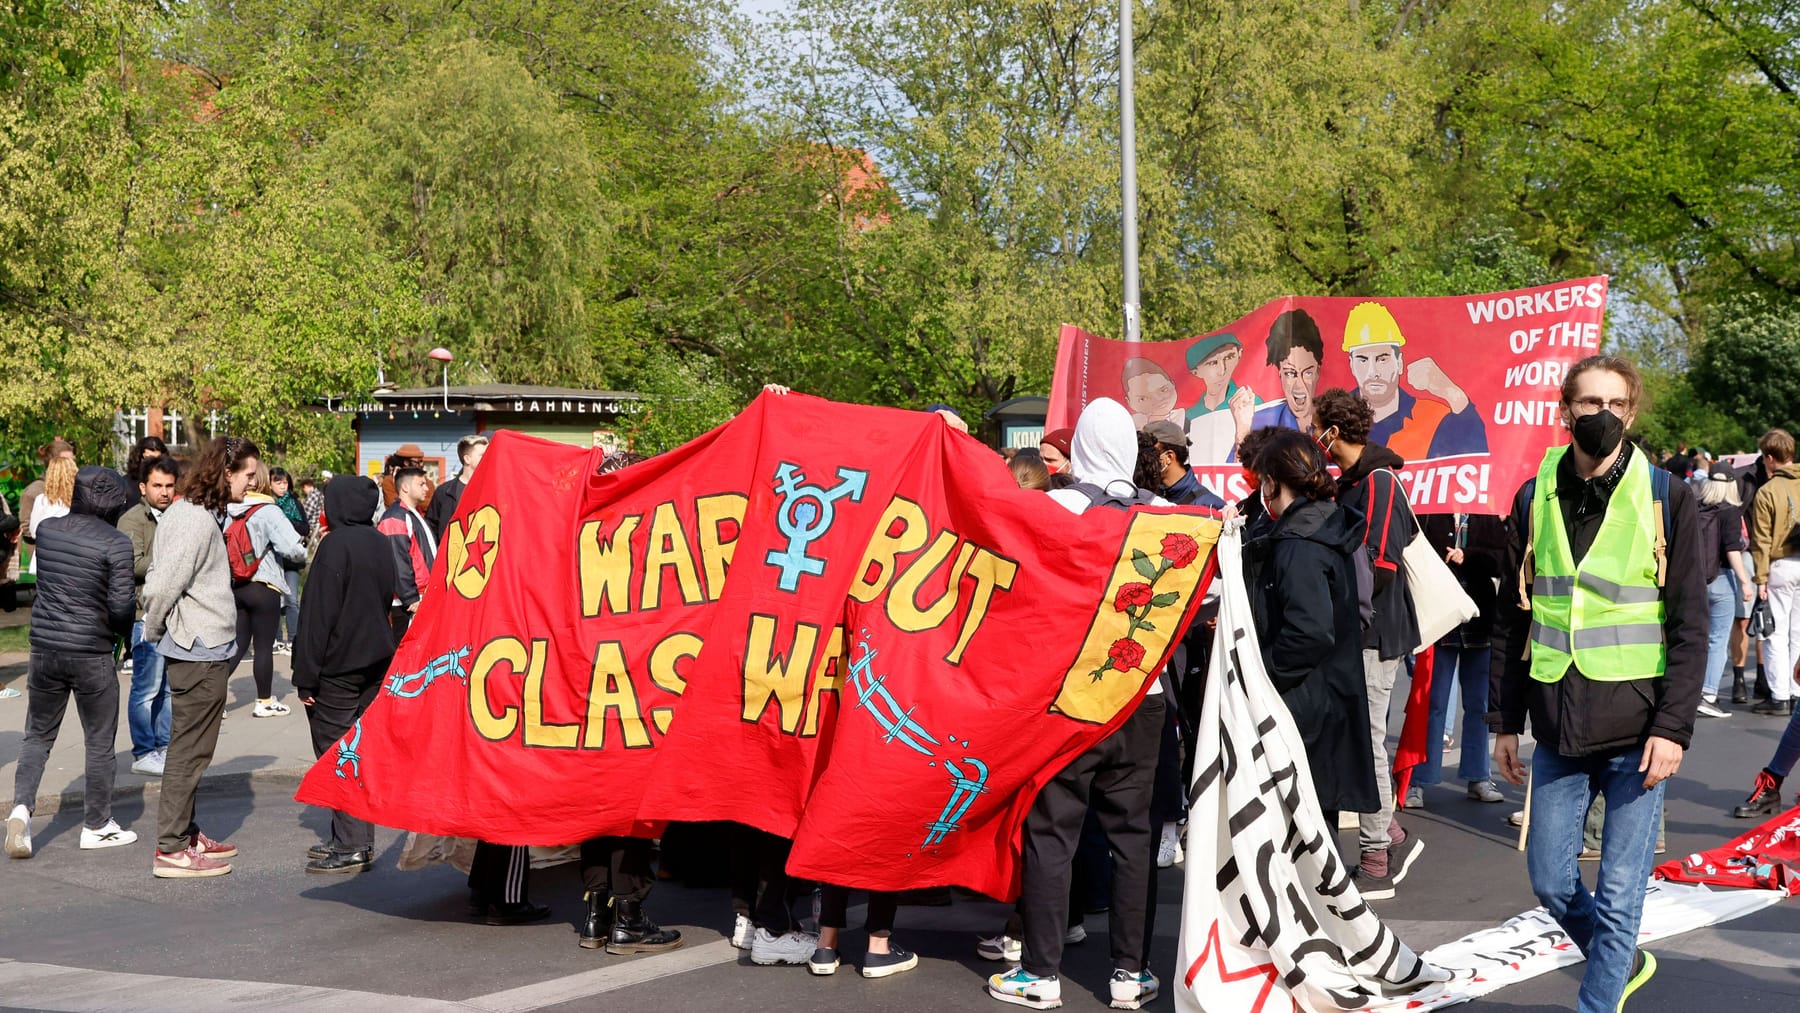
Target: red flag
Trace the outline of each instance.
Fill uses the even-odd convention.
[[[1656,878],[1684,882],[1783,891],[1791,896],[1800,894],[1800,806],[1796,806],[1720,847],[1662,863],[1653,871]]]
[[[1412,768],[1426,761],[1429,748],[1442,748],[1442,744],[1428,742],[1431,687],[1435,650],[1434,644],[1414,656],[1411,683],[1400,742],[1393,761],[1395,786],[1396,808],[1404,808],[1405,796],[1410,786]]]
[[[374,706],[303,780],[299,800],[346,809],[381,825],[507,843],[562,844],[601,834],[652,834],[663,820],[735,820],[796,840],[789,869],[834,883],[880,889],[959,883],[998,897],[1015,889],[1019,825],[1042,783],[1124,720],[1160,669],[1209,581],[1219,521],[1191,510],[1093,510],[1078,519],[1042,493],[1018,490],[997,454],[928,413],[845,405],[794,395],[760,397],[736,420],[672,452],[605,476],[595,473],[603,453],[500,433],[459,505],[419,612]]]

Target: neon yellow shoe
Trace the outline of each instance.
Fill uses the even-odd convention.
[[[1626,984],[1617,1009],[1622,1012],[1628,999],[1654,976],[1658,966],[1655,956],[1649,952],[1639,949],[1636,953],[1636,960],[1633,971]]]

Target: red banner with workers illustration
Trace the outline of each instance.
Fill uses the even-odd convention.
[[[1041,785],[1127,717],[1160,669],[1209,581],[1219,521],[1194,511],[1094,509],[1078,518],[1040,492],[1019,490],[998,455],[933,414],[764,394],[731,423],[656,458],[601,476],[602,453],[504,432],[495,437],[446,534],[422,605],[373,706],[303,779],[299,801],[344,809],[384,826],[505,843],[563,844],[602,834],[653,835],[664,820],[733,820],[795,839],[791,871],[847,886],[888,890],[950,883],[1005,897],[1016,887],[1019,825]]]
[[[1189,460],[1204,485],[1231,503],[1249,493],[1236,461],[1236,444],[1252,429],[1270,426],[1311,429],[1314,396],[1335,386],[1361,393],[1375,411],[1370,441],[1388,446],[1409,463],[1400,473],[1414,507],[1421,513],[1505,513],[1517,488],[1534,473],[1545,448],[1567,442],[1559,412],[1561,382],[1571,364],[1599,350],[1607,289],[1606,277],[1592,277],[1504,293],[1464,296],[1395,298],[1287,297],[1266,304],[1224,328],[1185,340],[1132,343],[1101,338],[1066,324],[1062,329],[1046,429],[1071,428],[1083,407],[1095,398],[1110,397],[1128,405],[1139,428],[1159,419],[1176,423],[1189,437]]]

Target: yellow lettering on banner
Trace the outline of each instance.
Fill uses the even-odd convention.
[[[659,608],[664,569],[674,569],[683,603],[690,605],[701,603],[704,598],[692,550],[674,503],[663,503],[656,507],[652,518],[645,558],[643,586],[639,604],[640,609],[651,610]]]
[[[498,713],[493,711],[487,695],[487,682],[494,669],[504,664],[515,674],[527,666],[529,657],[523,643],[514,637],[500,637],[485,644],[478,653],[471,669],[468,685],[471,718],[479,734],[489,741],[504,741],[512,736],[518,725],[518,708],[511,705],[503,706]]]
[[[805,623],[797,623],[791,650],[784,661],[775,654],[776,616],[753,614],[745,653],[743,721],[759,723],[773,701],[778,708],[779,723],[784,734],[794,734],[801,719],[808,677],[818,644],[820,627]]]
[[[856,573],[855,579],[849,590],[849,596],[866,604],[879,596],[894,578],[896,570],[896,556],[916,551],[926,545],[929,524],[921,507],[916,503],[897,497],[890,503],[876,526],[867,551]],[[899,532],[889,533],[896,524],[901,525]],[[878,569],[871,579],[869,572],[872,566]]]
[[[547,723],[543,716],[543,685],[549,641],[545,639],[534,639],[531,643],[530,655],[522,697],[524,725],[523,740],[527,747],[570,749],[576,748],[580,730],[580,723],[562,724]]]
[[[747,506],[747,496],[739,493],[725,493],[699,498],[696,502],[699,529],[697,534],[705,576],[708,601],[717,601],[722,593],[729,566],[733,558]],[[736,530],[728,540],[722,537],[721,528],[726,520],[732,521]]]
[[[634,514],[620,519],[610,539],[602,539],[603,520],[588,521],[582,527],[579,542],[579,569],[583,614],[586,619],[600,615],[602,599],[613,615],[623,614],[630,610],[629,590],[632,567],[630,540],[641,519]]]
[[[968,644],[986,616],[996,590],[1010,590],[1019,568],[1017,562],[998,555],[984,548],[979,548],[973,561],[967,568],[967,573],[975,578],[976,584],[970,596],[969,603],[957,642],[946,656],[946,661],[953,665],[959,664]]]
[[[703,643],[700,637],[692,633],[680,632],[666,637],[653,648],[650,658],[650,675],[653,683],[665,691],[678,696],[685,692],[685,680],[679,675],[678,666],[681,659],[697,657]],[[659,733],[666,733],[675,709],[670,706],[652,707],[651,716]]]
[[[651,740],[643,719],[635,689],[627,671],[621,645],[616,641],[603,641],[597,646],[592,670],[582,747],[586,749],[605,749],[608,711],[616,712],[626,748],[641,748],[651,745]]]
[[[839,694],[842,681],[842,664],[845,657],[845,630],[841,625],[834,627],[828,639],[826,651],[822,654],[816,667],[801,737],[814,737],[818,734],[820,715],[824,695],[829,693],[841,701]]]
[[[944,591],[933,604],[920,609],[916,597],[924,584],[945,561],[960,538],[952,531],[946,530],[939,533],[925,552],[909,564],[893,583],[888,595],[886,613],[897,628],[906,632],[921,632],[935,628],[944,622],[958,602],[961,581],[976,547],[971,543],[964,543],[950,572]]]

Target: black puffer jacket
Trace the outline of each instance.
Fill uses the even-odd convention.
[[[1298,500],[1275,522],[1263,515],[1247,532],[1245,577],[1265,666],[1303,738],[1314,784],[1323,809],[1371,813],[1379,807],[1361,651],[1361,634],[1355,574],[1349,552],[1361,551],[1353,517],[1331,502]]]
[[[37,596],[30,636],[32,650],[76,654],[112,654],[115,637],[128,638],[135,615],[135,591],[131,540],[113,526],[126,505],[125,485],[118,475],[107,469],[89,465],[77,473],[70,514],[41,522],[37,537]]]

